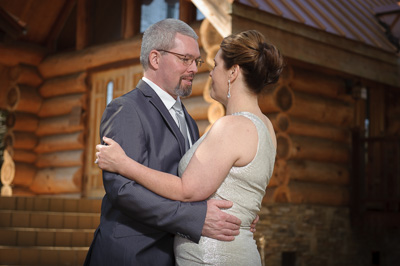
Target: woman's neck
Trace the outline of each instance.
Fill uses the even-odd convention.
[[[227,101],[226,108],[226,115],[229,115],[240,112],[250,112],[256,114],[260,112],[260,109],[258,103],[258,97],[254,95],[242,94],[238,94],[234,96],[233,96]]]

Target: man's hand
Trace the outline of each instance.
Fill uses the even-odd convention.
[[[211,199],[207,201],[207,211],[205,221],[202,232],[202,235],[215,239],[223,241],[231,241],[239,234],[239,230],[241,222],[241,220],[220,210],[221,208],[224,209],[232,207],[233,203],[229,201]]]
[[[250,231],[253,233],[256,232],[256,226],[259,220],[259,216],[257,215],[255,219],[253,221],[250,227]]]

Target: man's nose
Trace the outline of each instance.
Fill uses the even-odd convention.
[[[189,72],[197,73],[198,71],[198,69],[197,64],[195,60],[193,60],[193,61],[190,65],[188,69]]]

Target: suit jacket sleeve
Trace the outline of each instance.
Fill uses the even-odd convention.
[[[167,128],[165,122],[160,119],[160,114],[154,111],[152,106],[133,103],[129,97],[120,97],[108,105],[103,115],[100,128],[100,135],[109,137],[119,143],[129,157],[151,168],[177,175],[177,164],[181,157],[178,145],[171,145],[172,135]],[[137,183],[117,174],[103,171],[103,181],[107,196],[114,208],[118,209],[130,218],[160,230],[183,236],[195,242],[199,241],[204,223],[207,207],[205,200],[201,202],[184,203],[163,198],[148,190]]]

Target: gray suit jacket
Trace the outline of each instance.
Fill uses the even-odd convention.
[[[166,199],[151,192],[135,182],[117,174],[103,171],[103,181],[106,193],[102,201],[101,216],[101,222],[95,233],[94,239],[84,264],[89,265],[174,265],[173,244],[173,238],[176,233],[195,242],[199,241],[205,218],[207,206],[205,201],[190,203],[183,203]],[[175,122],[157,94],[144,81],[140,81],[136,89],[112,101],[105,110],[101,121],[100,134],[113,139],[120,144],[128,156],[141,163],[151,168],[176,175],[179,162],[184,153],[184,138]],[[199,135],[197,125],[184,108],[185,115],[193,143],[198,139]]]

